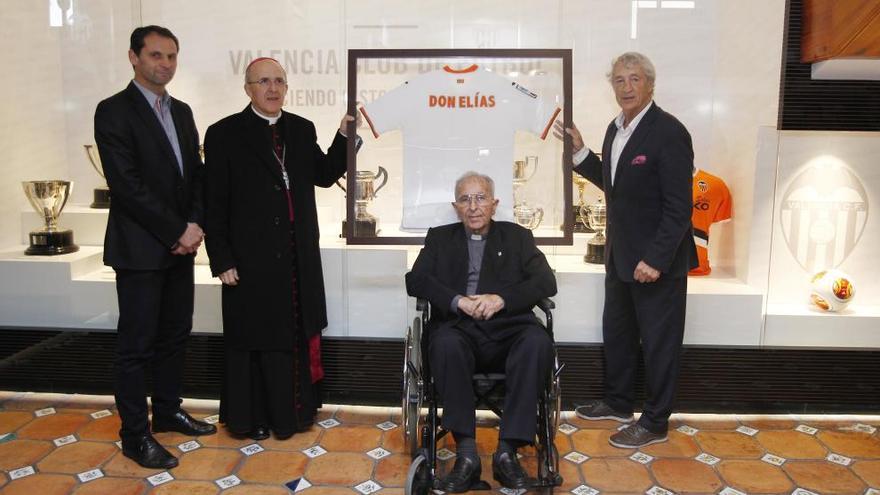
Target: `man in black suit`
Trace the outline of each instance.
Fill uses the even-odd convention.
[[[454,434],[457,450],[456,462],[450,473],[440,481],[439,490],[455,493],[465,492],[480,479],[481,465],[475,443],[476,431],[472,377],[475,370],[506,373],[506,394],[497,450],[493,456],[493,475],[503,486],[513,489],[527,488],[532,483],[517,460],[516,449],[535,441],[537,401],[549,378],[553,361],[553,341],[531,310],[538,301],[556,294],[556,281],[543,253],[538,249],[530,231],[512,223],[491,221],[499,200],[494,198],[494,184],[491,178],[469,171],[456,182],[454,207],[461,222],[429,229],[422,249],[406,279],[408,294],[425,298],[432,304],[432,317],[427,329],[432,372],[443,406],[443,426]]]
[[[319,147],[314,124],[305,118],[282,110],[288,87],[286,72],[274,58],[259,58],[251,62],[245,72],[244,89],[250,100],[244,109],[210,126],[206,133],[206,240],[212,272],[222,281],[224,352],[224,382],[221,395],[220,419],[232,434],[263,440],[272,433],[280,440],[311,427],[321,402],[318,384],[323,375],[320,359],[320,338],[327,321],[314,187],[329,187],[346,172],[346,126],[354,117],[345,116],[326,155]]]
[[[684,329],[688,271],[698,263],[691,227],[693,151],[690,134],[676,118],[660,109],[653,101],[655,70],[649,59],[641,54],[630,51],[618,57],[612,64],[609,80],[622,111],[608,127],[604,140],[601,159],[586,147],[577,128],[565,129],[573,137],[575,170],[604,191],[607,205],[607,226],[605,298],[603,318],[603,337],[606,366],[604,398],[576,408],[577,416],[588,420],[611,419],[630,424],[633,418],[635,377],[640,339],[645,360],[647,399],[638,422],[630,425],[610,437],[610,444],[622,448],[637,448],[667,440],[668,417],[672,412],[679,371]]]
[[[111,194],[111,206],[105,238],[104,263],[115,269],[119,311],[117,350],[114,374],[116,403],[122,422],[120,433],[123,454],[145,467],[166,469],[177,466],[178,461],[152,437],[147,412],[145,376],[147,365],[153,369],[152,432],[175,431],[190,435],[214,434],[216,427],[194,419],[179,407],[186,342],[192,326],[194,287],[193,260],[202,240],[202,166],[198,151],[198,136],[190,106],[169,96],[165,88],[174,76],[179,48],[178,39],[167,29],[156,25],[136,28],[131,34],[129,59],[134,69],[134,78],[126,89],[100,102],[97,107],[94,121],[95,137]]]

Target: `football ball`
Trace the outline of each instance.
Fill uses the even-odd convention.
[[[855,290],[851,278],[843,272],[836,270],[824,270],[815,274],[811,281],[811,290],[810,299],[812,304],[825,311],[835,312],[843,310],[855,296]]]

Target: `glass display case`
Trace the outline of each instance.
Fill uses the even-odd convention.
[[[494,219],[515,222],[534,231],[539,244],[571,244],[573,225],[571,164],[569,139],[553,135],[553,123],[571,116],[571,50],[494,49],[414,50],[348,50],[348,114],[358,113],[361,120],[359,131],[364,143],[356,154],[351,140],[346,184],[347,214],[342,227],[348,244],[421,244],[427,228],[457,221],[452,205],[455,181],[465,172],[474,171],[492,177],[499,205]]]

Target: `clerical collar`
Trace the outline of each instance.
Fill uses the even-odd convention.
[[[261,118],[268,121],[269,125],[274,125],[278,121],[282,114],[283,113],[279,111],[278,115],[273,117],[268,116],[264,115],[257,110],[252,104],[250,107],[255,114]]]
[[[486,234],[481,234],[473,232],[465,226],[465,231],[468,239],[475,241],[480,241],[485,240],[488,233]]]

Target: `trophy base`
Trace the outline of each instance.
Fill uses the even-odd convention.
[[[38,231],[29,233],[30,244],[24,253],[27,255],[40,255],[47,256],[65,254],[78,251],[80,247],[73,243],[73,230],[65,230],[63,231],[44,232]]]
[[[585,263],[598,264],[604,264],[605,244],[597,244],[587,243],[587,252],[583,258]]]
[[[355,237],[376,237],[379,231],[377,228],[377,223],[375,219],[368,220],[355,220],[354,229],[354,233]],[[340,235],[341,238],[345,238],[347,233],[347,220],[343,220],[342,225],[342,231]]]
[[[111,197],[109,188],[95,188],[93,191],[93,201],[90,206],[90,208],[97,209],[106,209],[110,207]]]

